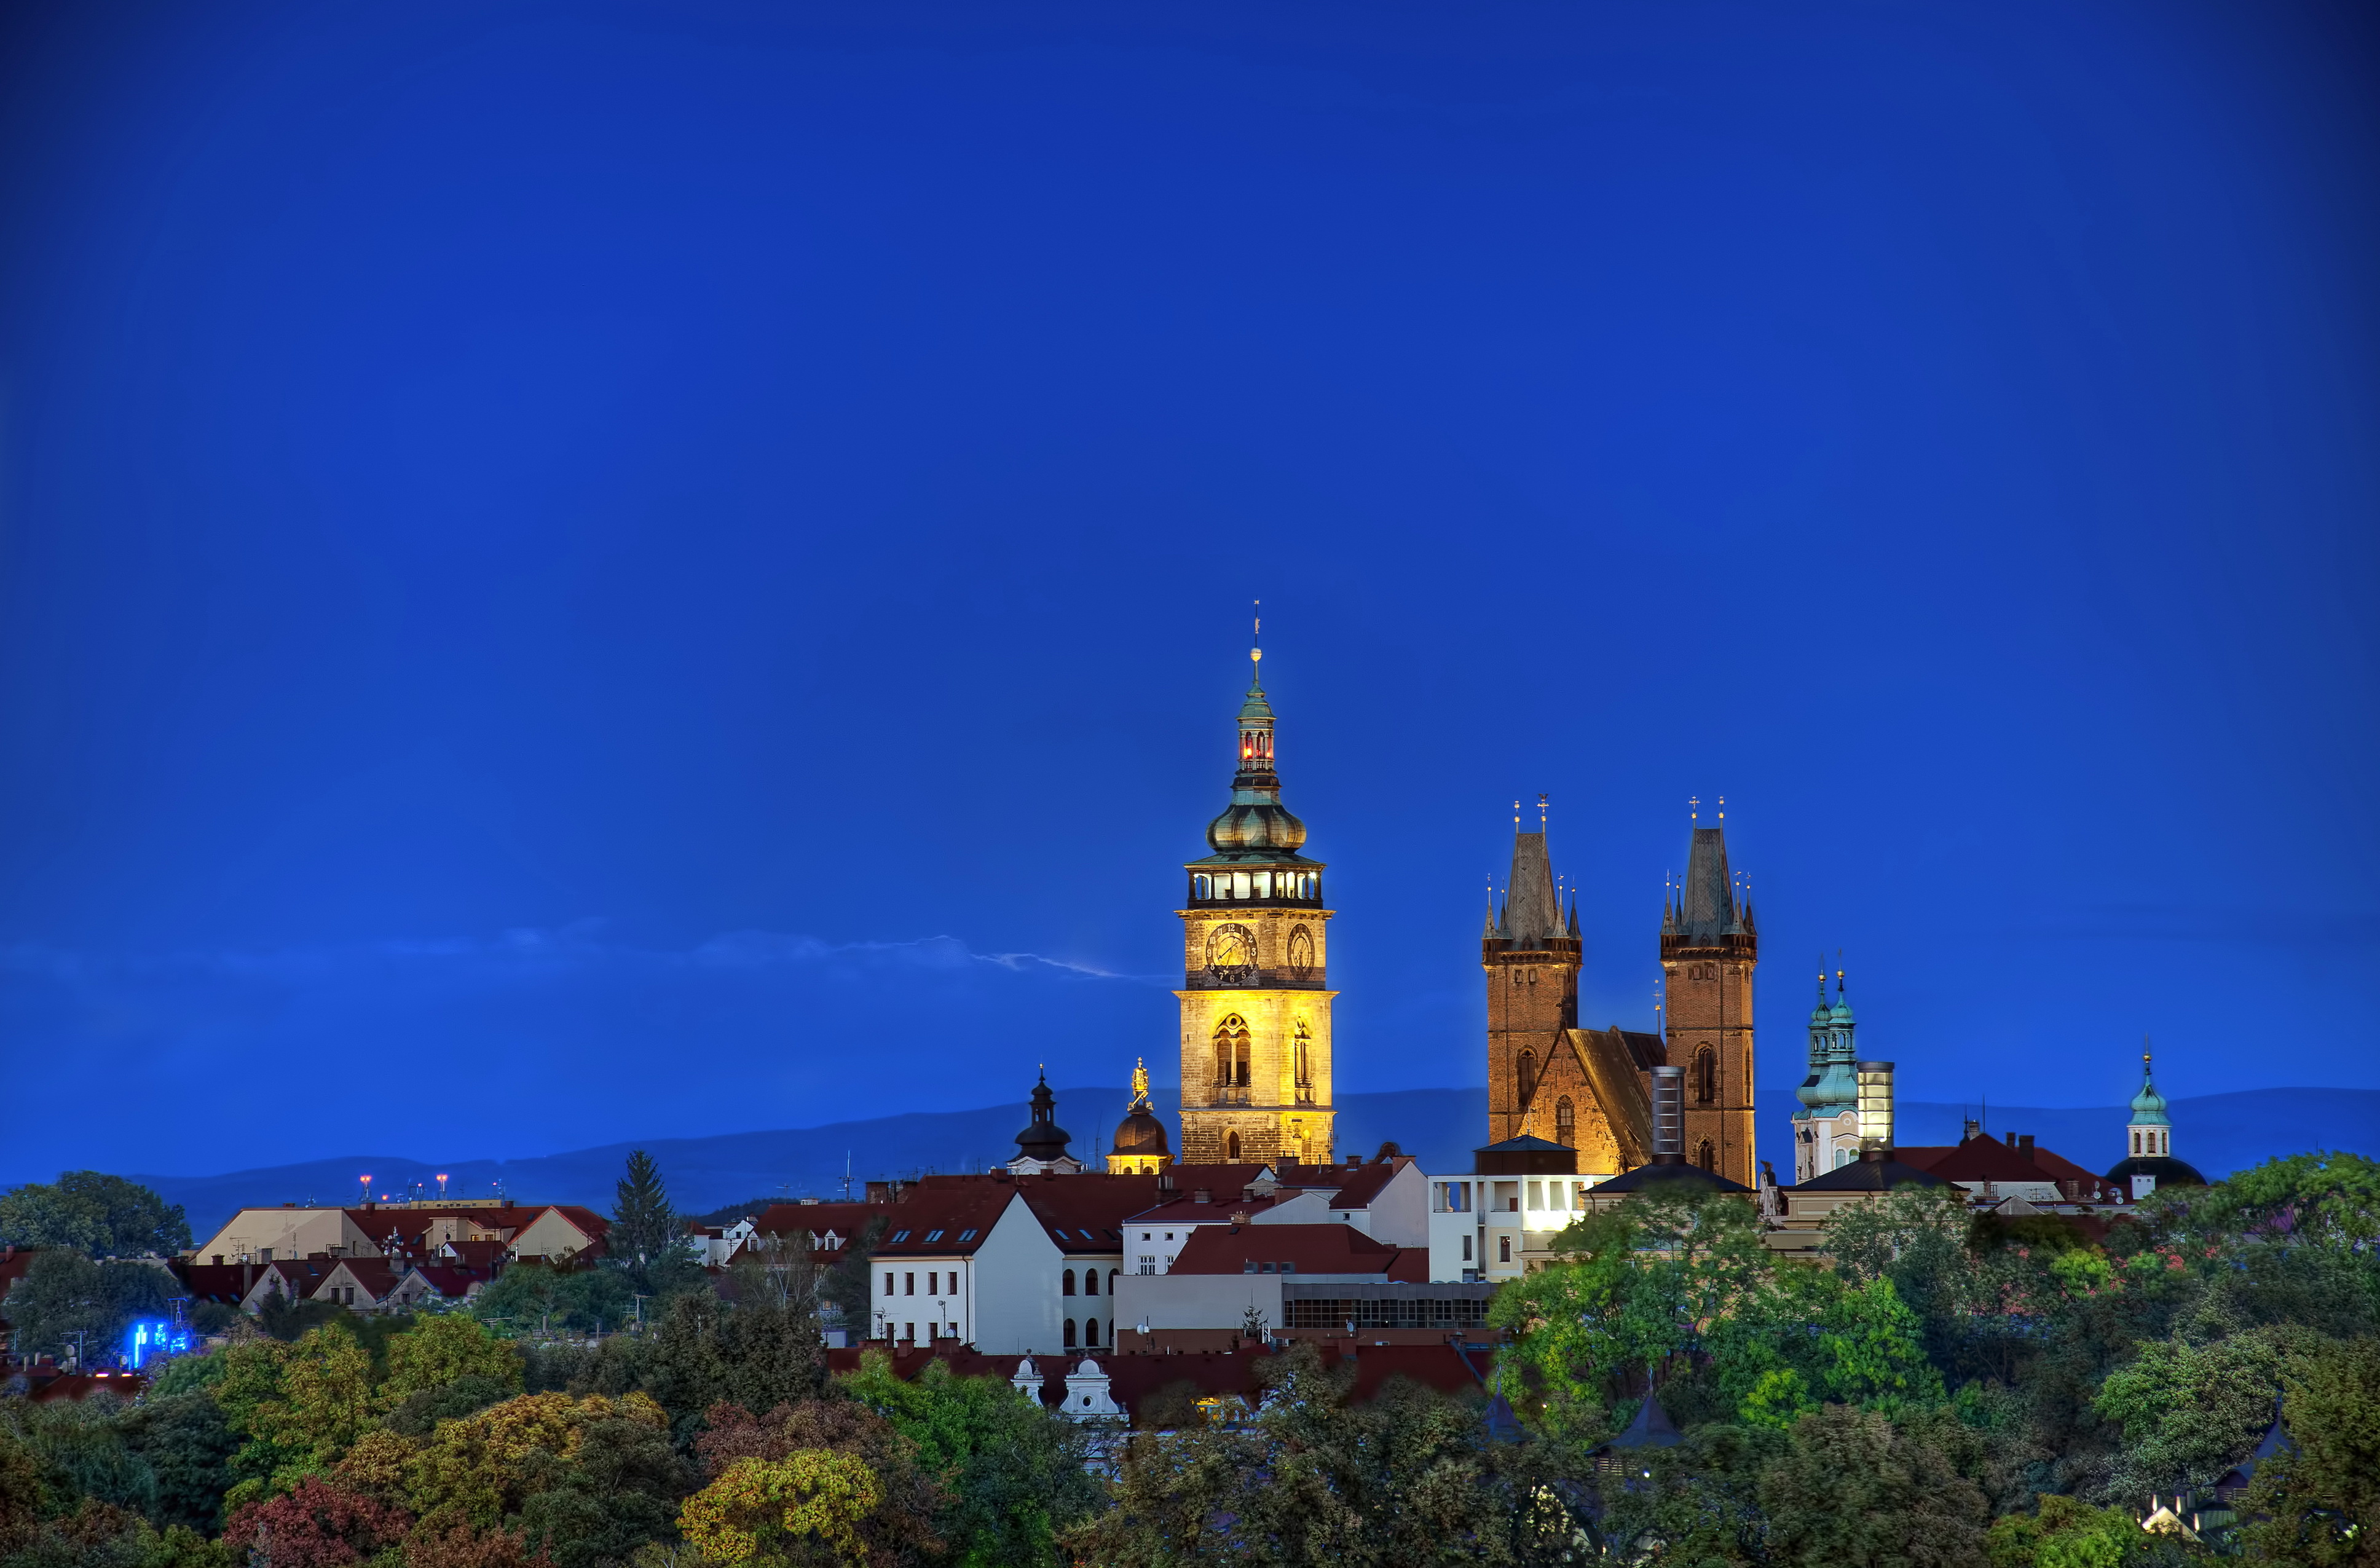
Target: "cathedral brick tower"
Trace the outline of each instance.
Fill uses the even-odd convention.
[[[1331,1161],[1333,1142],[1331,992],[1327,986],[1323,863],[1301,856],[1305,826],[1280,803],[1273,713],[1260,682],[1260,665],[1238,716],[1237,765],[1229,806],[1206,830],[1211,856],[1188,863],[1187,907],[1177,912],[1184,928],[1184,986],[1179,992],[1182,1088],[1180,1164]]]
[[[1582,946],[1573,918],[1566,924],[1559,909],[1543,823],[1538,833],[1515,833],[1513,857],[1501,918],[1489,918],[1482,937],[1482,962],[1488,976],[1489,1143],[1521,1136],[1546,1074],[1563,1044],[1563,1032],[1577,1026],[1577,992]],[[1550,1124],[1539,1136],[1575,1146],[1573,1137],[1559,1136]]]
[[[1667,1062],[1685,1071],[1685,1153],[1689,1161],[1747,1186],[1755,1185],[1753,980],[1757,960],[1756,929],[1749,898],[1740,901],[1729,869],[1723,827],[1694,827],[1683,889],[1666,903],[1658,946],[1664,976]]]

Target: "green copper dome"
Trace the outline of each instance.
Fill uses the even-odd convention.
[[[2131,1114],[2130,1125],[2170,1125],[2167,1101],[2156,1089],[2150,1075],[2148,1056],[2143,1055],[2143,1085],[2131,1101]]]

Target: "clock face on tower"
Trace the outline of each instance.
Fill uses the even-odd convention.
[[[1258,982],[1256,939],[1246,926],[1232,923],[1217,927],[1209,936],[1208,949],[1209,983],[1234,988],[1252,986]]]

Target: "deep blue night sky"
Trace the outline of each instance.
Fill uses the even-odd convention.
[[[358,1150],[491,1156],[1018,1099],[1042,1060],[1056,1082],[1120,1084],[1139,1053],[1170,1079],[1179,869],[1224,798],[1251,598],[1262,597],[1287,796],[1330,867],[1342,1089],[1484,1082],[1476,931],[1518,796],[1551,794],[1556,865],[1583,893],[1588,1021],[1649,1024],[1662,878],[1683,859],[1689,795],[1717,797],[1762,915],[1761,1082],[1798,1082],[1813,963],[1843,950],[1866,1053],[1897,1059],[1912,1097],[2082,1106],[2125,1098],[2148,1033],[2168,1094],[2289,1084],[2380,1087],[2380,831],[2374,826],[2380,571],[2380,53],[2361,6],[2141,5],[154,6],[12,6],[0,76],[0,1063],[11,1093],[0,1182],[79,1165],[192,1173]]]

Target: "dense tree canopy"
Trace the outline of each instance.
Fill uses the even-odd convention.
[[[120,1177],[88,1171],[63,1173],[55,1185],[27,1184],[0,1196],[0,1245],[48,1248],[72,1248],[93,1258],[171,1257],[193,1245],[182,1206],[167,1204],[152,1190]]]
[[[674,1246],[574,1269],[514,1268],[466,1312],[362,1318],[326,1303],[235,1326],[227,1344],[168,1363],[140,1401],[0,1402],[0,1568],[370,1564],[373,1568],[658,1568],[670,1563],[866,1563],[869,1568],[1615,1562],[1901,1568],[2147,1568],[2228,1555],[2268,1564],[2380,1564],[2380,1258],[2373,1163],[2329,1154],[2277,1162],[2215,1187],[2163,1192],[2098,1242],[2055,1220],[1977,1218],[1955,1195],[1904,1190],[1836,1216],[1825,1267],[1780,1257],[1740,1198],[1641,1196],[1580,1220],[1548,1265],[1500,1289],[1490,1313],[1506,1334],[1485,1387],[1459,1398],[1393,1381],[1365,1403],[1306,1346],[1259,1359],[1259,1406],[1213,1422],[1180,1391],[1143,1402],[1140,1429],[1100,1433],[1056,1416],[996,1378],[960,1378],[940,1361],[904,1380],[881,1354],[830,1377],[819,1318],[836,1285],[797,1244],[708,1275]],[[6,1304],[25,1343],[103,1342],[170,1280],[157,1267],[58,1248],[40,1253]],[[2289,1439],[2235,1510],[2208,1489],[2262,1440],[2279,1407]],[[1675,1447],[1612,1447],[1649,1396],[1682,1428]],[[2150,1497],[2180,1501],[2199,1538],[2142,1529]]]

